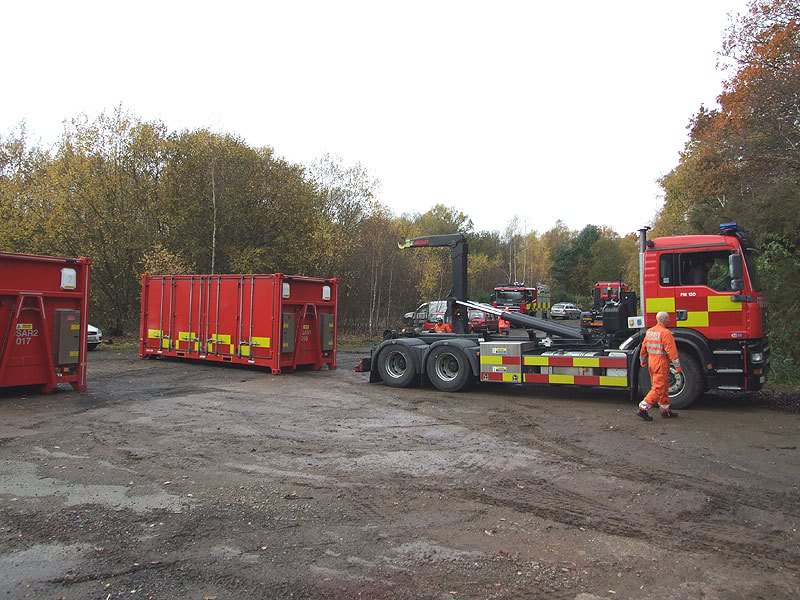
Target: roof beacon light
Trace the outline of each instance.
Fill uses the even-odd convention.
[[[726,223],[720,224],[720,230],[723,235],[733,235],[743,232],[736,222],[730,222]]]

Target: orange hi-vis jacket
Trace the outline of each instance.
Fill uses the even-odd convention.
[[[671,361],[673,367],[677,370],[681,369],[677,347],[672,332],[660,323],[658,323],[647,331],[641,347],[640,357],[642,366],[648,361],[651,372],[655,366],[669,368],[669,361]]]
[[[442,323],[438,323],[434,325],[433,330],[434,333],[453,333],[452,326],[447,322]]]
[[[651,380],[651,389],[639,405],[640,411],[647,411],[657,403],[662,412],[669,412],[669,387],[670,361],[677,371],[681,370],[678,352],[672,332],[662,324],[658,323],[647,331],[641,347],[640,358],[643,368],[646,360]]]

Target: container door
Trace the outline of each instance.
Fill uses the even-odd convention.
[[[241,321],[239,341],[241,357],[253,359],[264,359],[271,358],[279,341],[273,339],[274,322],[276,309],[274,305],[274,290],[275,280],[273,276],[267,276],[250,275],[244,277],[242,288],[243,292]]]
[[[143,293],[146,297],[143,298],[144,310],[142,317],[143,321],[142,333],[144,338],[144,347],[154,349],[165,349],[169,347],[168,333],[169,307],[169,291],[164,277],[149,277]]]
[[[9,302],[1,302],[2,306],[7,308],[2,310],[3,323],[8,329],[7,337],[0,338],[5,343],[0,350],[0,378],[0,386],[34,385],[48,382],[52,376],[52,360],[47,351],[46,336],[52,335],[52,329],[46,331],[38,298],[25,297],[27,298],[8,297]],[[18,302],[22,303],[18,319],[13,323]]]
[[[234,355],[235,337],[238,320],[238,306],[239,296],[238,277],[212,276],[210,280],[210,291],[209,318],[208,327],[209,331],[206,343],[206,351],[210,354],[229,356]]]
[[[194,276],[174,278],[173,291],[173,300],[174,308],[173,313],[172,346],[174,350],[181,352],[199,352],[199,317],[198,313],[199,299],[199,287],[196,283],[200,280]]]

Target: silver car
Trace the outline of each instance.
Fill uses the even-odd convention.
[[[571,303],[557,303],[551,307],[550,313],[551,319],[579,319],[581,315],[581,310],[575,305]]]
[[[88,324],[87,331],[87,342],[88,350],[92,351],[96,349],[102,342],[102,331],[98,328]]]

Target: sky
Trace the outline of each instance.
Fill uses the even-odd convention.
[[[728,15],[745,10],[745,0],[502,2],[263,1],[259,2],[45,1],[5,2],[0,32],[3,90],[0,96],[0,132],[7,132],[24,120],[29,132],[46,145],[55,142],[65,119],[84,113],[92,116],[121,104],[140,118],[161,120],[172,129],[203,127],[239,135],[255,146],[269,145],[289,161],[307,164],[326,152],[362,165],[381,181],[380,199],[397,212],[422,212],[439,202],[469,213],[477,229],[504,229],[515,214],[526,229],[546,230],[559,219],[575,230],[589,223],[611,226],[623,234],[650,222],[663,200],[657,180],[676,164],[687,137],[687,124],[701,104],[713,105],[725,75],[716,68]]]

